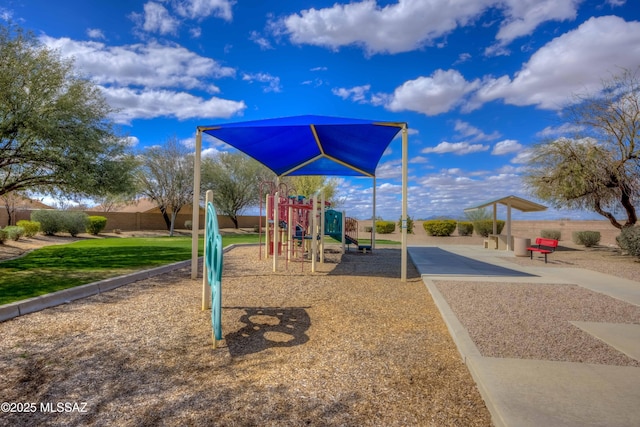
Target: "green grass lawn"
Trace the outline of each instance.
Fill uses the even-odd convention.
[[[122,238],[88,239],[68,244],[48,246],[34,251],[23,257],[8,261],[0,262],[0,305],[61,290],[144,269],[191,259],[191,237],[169,237],[139,238]],[[223,236],[223,246],[239,243],[258,243],[258,234]],[[199,251],[202,256],[203,238],[199,242]]]
[[[157,237],[147,238],[129,237],[121,238],[87,239],[68,244],[43,247],[17,259],[0,262],[0,305],[5,304],[125,274],[144,269],[191,259],[191,237]],[[223,236],[223,246],[240,243],[257,243],[259,239],[258,234],[231,234]],[[376,244],[400,244],[399,242],[377,239]],[[203,238],[199,242],[199,254],[203,252]],[[370,241],[360,243],[367,245]]]

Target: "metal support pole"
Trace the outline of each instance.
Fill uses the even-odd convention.
[[[325,199],[324,192],[322,192],[320,200],[320,250],[320,258],[319,260],[322,265],[324,262],[324,249],[325,227]]]
[[[341,227],[342,233],[341,232],[342,254],[346,253],[345,247],[346,245],[346,213],[343,209],[341,219]]]
[[[407,200],[408,188],[408,132],[407,125],[404,123],[402,130],[402,215],[401,219],[402,229],[401,271],[401,281],[406,282],[407,280],[407,218],[408,204]]]
[[[312,214],[311,243],[312,250],[311,267],[311,271],[315,273],[316,264],[316,260],[318,248],[318,243],[317,239],[318,227],[317,208],[318,204],[319,193],[316,193],[313,198],[312,203],[312,209],[311,214]]]
[[[279,192],[276,192],[274,196],[273,206],[274,212],[273,216],[274,220],[273,227],[273,272],[277,272],[278,255],[279,233]]]
[[[265,259],[268,259],[270,255],[269,252],[271,247],[272,241],[270,235],[271,229],[272,227],[269,222],[269,217],[272,209],[270,200],[270,196],[268,193],[266,196],[266,201],[265,205],[266,207],[265,214],[266,218],[265,219]]]

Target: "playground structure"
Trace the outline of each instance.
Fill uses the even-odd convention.
[[[278,261],[280,257],[284,258],[288,269],[289,262],[300,262],[302,268],[307,257],[311,258],[311,271],[315,272],[316,262],[324,263],[324,257],[325,235],[337,241],[342,243],[342,251],[345,252],[345,246],[353,244],[357,249],[365,252],[372,249],[371,245],[358,244],[358,224],[356,219],[346,217],[344,212],[340,212],[331,208],[331,204],[324,200],[324,194],[316,193],[313,198],[308,198],[295,194],[295,190],[288,188],[286,184],[282,183],[278,185],[272,182],[266,182],[261,185],[260,223],[259,228],[260,237],[259,246],[259,257],[262,257],[264,235],[264,250],[265,258],[273,257],[273,272],[277,271]],[[264,229],[262,223],[264,206]]]

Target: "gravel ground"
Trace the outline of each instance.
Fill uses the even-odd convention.
[[[494,357],[576,362],[640,367],[640,362],[629,357],[568,322],[576,321],[622,323],[640,323],[640,307],[580,287],[576,285],[437,281],[436,285],[458,318],[468,331],[470,336],[483,356]]]

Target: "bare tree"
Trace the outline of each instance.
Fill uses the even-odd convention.
[[[162,146],[155,146],[147,148],[140,157],[140,166],[137,176],[138,183],[141,193],[155,202],[162,214],[171,236],[173,236],[176,216],[182,208],[192,202],[193,192],[193,166],[192,153],[173,136]]]
[[[618,229],[637,223],[636,206],[640,199],[640,85],[639,67],[634,73],[627,70],[603,83],[602,90],[596,94],[578,96],[575,101],[564,113],[580,132],[573,135],[542,143],[534,147],[525,180],[534,194],[558,207],[591,210],[605,217]],[[626,214],[626,222],[619,222],[613,213],[620,207]]]

